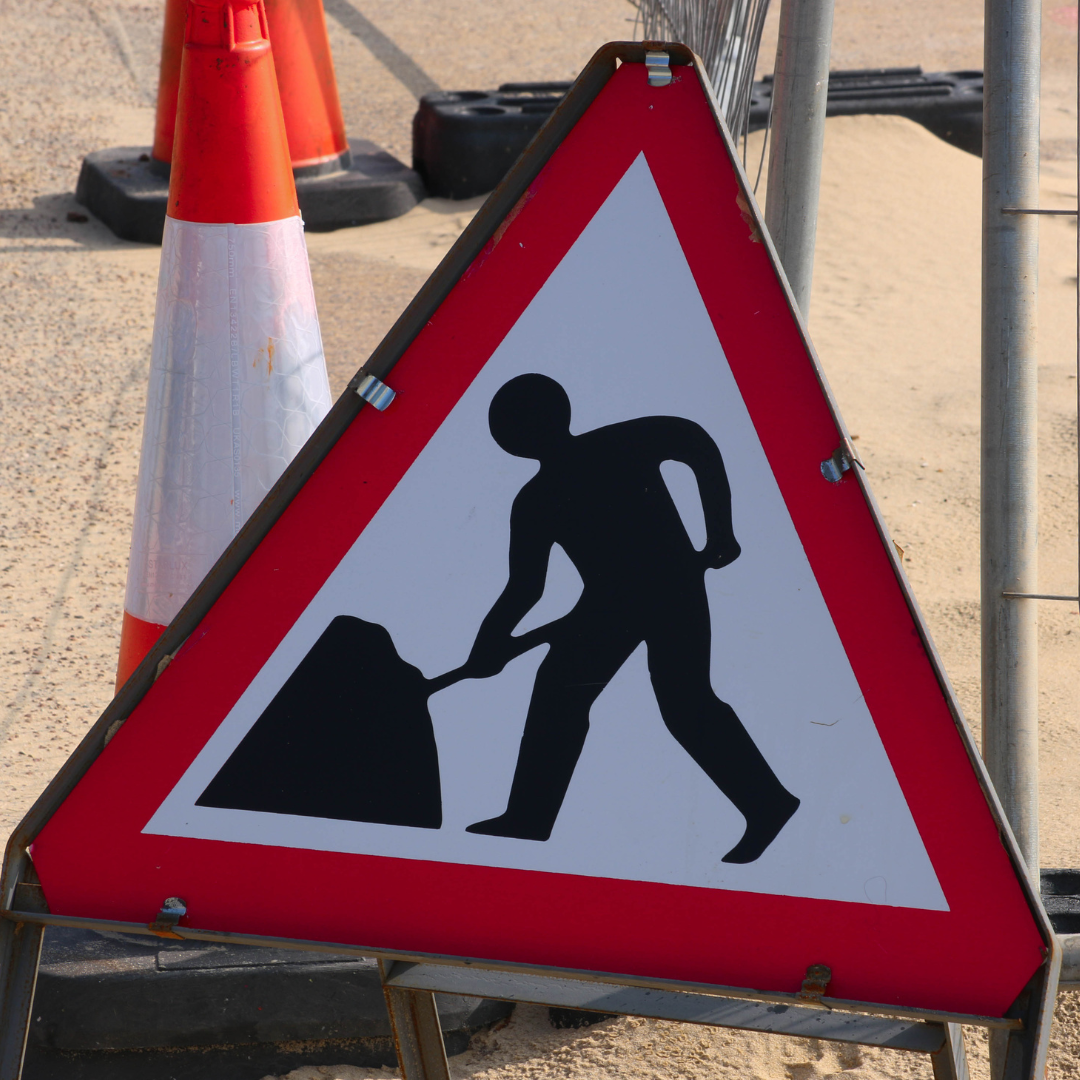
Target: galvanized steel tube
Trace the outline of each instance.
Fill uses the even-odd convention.
[[[1004,208],[1036,209],[1039,195],[1040,0],[986,0],[983,155],[982,343],[982,461],[981,514],[983,754],[992,780],[1025,860],[1035,889],[1039,888],[1038,803],[1038,717],[1037,600],[1003,597],[1004,592],[1037,593],[1037,343],[1038,215],[1008,212]]]
[[[808,317],[813,267],[833,19],[833,0],[782,0],[773,89],[772,130],[765,216],[766,224],[803,317]]]

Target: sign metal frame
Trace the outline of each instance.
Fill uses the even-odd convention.
[[[1051,1020],[1061,964],[1061,950],[947,678],[848,435],[829,462],[837,472],[848,466],[864,496],[1023,893],[1044,942],[1044,961],[1003,1018],[914,1009],[829,998],[808,979],[802,992],[789,994],[434,954],[412,954],[372,947],[235,934],[177,926],[170,935],[192,940],[291,948],[378,958],[404,1080],[450,1080],[432,994],[446,992],[886,1047],[931,1054],[936,1080],[968,1080],[961,1024],[984,1026],[1005,1043],[1003,1080],[1040,1080],[1045,1070]],[[647,53],[666,52],[669,64],[694,73],[713,107],[714,118],[780,280],[827,406],[841,433],[843,424],[738,158],[699,58],[683,45],[663,42],[614,42],[600,48],[534,140],[344,391],[325,419],[174,620],[10,836],[0,878],[0,1080],[20,1080],[44,928],[51,925],[147,934],[158,932],[147,925],[50,914],[30,857],[29,846],[115,734],[366,403],[358,389],[371,376],[383,381],[622,63],[645,63]],[[972,940],[971,949],[991,948],[990,943]]]

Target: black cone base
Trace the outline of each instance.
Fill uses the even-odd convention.
[[[418,174],[368,140],[349,139],[352,160],[348,169],[317,176],[302,176],[297,179],[297,193],[301,213],[308,231],[326,231],[390,219],[404,214],[426,196]],[[119,147],[93,152],[85,157],[76,188],[76,199],[121,239],[154,244],[161,244],[168,199],[168,177],[160,163],[153,172],[149,147]]]
[[[161,244],[168,194],[168,178],[151,172],[150,147],[117,147],[91,153],[84,158],[75,193],[76,201],[85,207],[117,236],[125,240],[155,244]]]
[[[202,806],[438,829],[442,821],[438,752],[427,704],[429,684],[420,671],[400,658],[385,628],[350,616],[335,617],[197,801]]]
[[[349,139],[352,160],[349,169],[327,175],[297,178],[297,193],[301,213],[308,231],[331,231],[339,228],[373,223],[404,215],[428,194],[418,174],[368,140]]]

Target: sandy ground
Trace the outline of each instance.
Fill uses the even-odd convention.
[[[99,223],[66,221],[81,155],[102,147],[151,141],[161,4],[128,0],[0,0],[0,512],[0,834],[11,829],[110,698],[120,622],[159,250],[118,241]],[[902,119],[863,117],[828,121],[811,332],[920,600],[967,716],[979,728],[978,483],[979,403],[978,281],[980,163]],[[407,160],[416,83],[460,89],[511,80],[571,78],[599,43],[632,34],[634,12],[621,0],[551,0],[547,5],[471,0],[356,0],[358,8],[414,62],[406,78],[332,16],[329,23],[349,133],[371,137]],[[520,1008],[507,1028],[478,1037],[452,1070],[471,1077],[736,1076],[805,1080],[845,1073],[868,1077],[930,1077],[929,1063],[916,1057],[636,1020],[616,1020],[579,1032],[553,1032],[538,1009]],[[431,200],[396,222],[308,238],[332,386],[342,389],[479,205]],[[1040,475],[1042,588],[1076,592],[1075,223],[1043,218],[1041,237]],[[1041,610],[1042,866],[1080,866],[1080,725],[1075,674],[1080,656],[1076,605],[1044,603]],[[981,67],[981,0],[837,0],[834,68],[921,63],[927,71]],[[1076,197],[1076,9],[1050,1],[1044,10],[1043,205],[1072,207]],[[1050,1074],[1080,1076],[1080,999],[1068,995],[1059,1005]],[[392,1072],[343,1068],[295,1071],[289,1080],[375,1080]],[[976,1075],[985,1076],[985,1039],[970,1031]],[[771,15],[759,68],[769,70],[778,8]]]
[[[456,1080],[663,1080],[832,1080],[931,1080],[930,1060],[920,1055],[823,1042],[819,1040],[758,1035],[636,1018],[620,1018],[575,1031],[552,1030],[543,1007],[519,1005],[506,1027],[475,1036],[467,1053],[451,1059],[451,1071]],[[1070,1038],[1080,1014],[1080,1001],[1072,996],[1059,1007],[1060,1022],[1054,1036],[1052,1076],[1074,1076],[1076,1071]],[[318,1066],[295,1069],[282,1078],[267,1077],[262,1080],[394,1080],[397,1070]],[[965,1028],[972,1080],[989,1080],[985,1034],[981,1029]]]

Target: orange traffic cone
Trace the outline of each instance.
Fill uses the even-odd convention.
[[[266,0],[271,40],[281,44],[275,51],[275,62],[293,169],[297,177],[347,166],[350,155],[327,32],[322,0]]]
[[[293,170],[298,177],[347,168],[350,157],[326,27],[322,0],[264,0]],[[167,0],[162,45],[154,143],[150,159],[165,172],[172,158],[186,0]]]
[[[123,684],[329,409],[330,393],[263,0],[187,0],[167,217],[164,232],[150,376],[117,681]]]
[[[184,40],[184,29],[186,20],[187,0],[166,0],[160,64],[153,147],[150,155],[151,169],[159,175],[168,176],[172,156],[175,128],[179,82]]]
[[[347,140],[329,46],[322,0],[264,0],[265,4],[298,199],[308,229],[323,231],[389,219],[408,212],[426,195],[419,175],[368,140]],[[116,147],[87,154],[76,187],[76,198],[121,238],[149,243],[160,243],[167,206],[167,187],[173,151],[187,0],[166,0],[154,142],[152,147]]]

